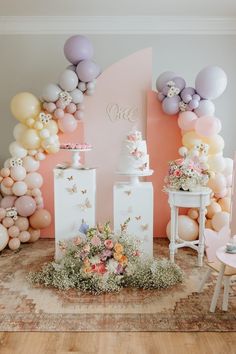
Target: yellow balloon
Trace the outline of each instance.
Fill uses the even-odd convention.
[[[12,98],[10,106],[11,107],[11,111],[13,115],[15,118],[23,123],[29,118],[35,117],[36,116],[40,113],[41,109],[41,105],[39,100],[32,94],[27,92],[21,92]]]
[[[209,145],[209,154],[217,154],[221,152],[224,148],[224,142],[223,138],[219,135],[214,135],[216,136],[208,137],[209,138],[205,137],[201,139],[205,142],[205,143]]]
[[[183,135],[182,140],[182,144],[189,149],[193,148],[194,146],[203,140],[203,138],[194,131],[190,131]]]
[[[52,135],[56,135],[58,132],[58,127],[57,123],[53,120],[50,120],[48,124],[47,123],[46,127],[49,131],[51,136]]]
[[[25,149],[37,149],[40,147],[41,141],[37,132],[35,129],[27,129],[23,135],[21,141],[22,144]]]
[[[59,146],[55,145],[50,145],[47,149],[46,147],[46,152],[49,154],[53,154],[58,153],[60,149]]]

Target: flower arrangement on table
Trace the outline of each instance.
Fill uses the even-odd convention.
[[[169,162],[168,176],[165,179],[166,184],[168,189],[177,190],[189,191],[193,191],[201,187],[206,186],[209,180],[210,175],[206,161],[206,157],[208,150],[207,144],[200,144],[195,146],[190,152],[184,147],[181,149],[186,149],[182,153],[183,157],[173,161]]]
[[[80,229],[80,235],[69,241],[60,243],[60,247],[63,253],[62,259],[58,262],[53,261],[43,266],[42,270],[38,272],[29,274],[29,280],[35,284],[42,284],[46,286],[52,286],[61,289],[75,288],[81,291],[96,294],[119,291],[123,287],[131,287],[147,289],[158,289],[170,287],[177,283],[182,281],[182,271],[178,266],[166,259],[157,260],[144,257],[139,250],[139,242],[127,234],[127,227],[129,220],[128,218],[121,227],[121,231],[117,234],[112,231],[109,224],[99,225],[95,228],[90,228],[84,223]]]

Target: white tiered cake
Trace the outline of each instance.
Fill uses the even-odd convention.
[[[118,172],[128,174],[138,174],[145,173],[145,171],[149,171],[149,156],[147,153],[147,146],[146,141],[142,139],[142,133],[139,131],[131,131],[126,137],[123,143],[121,151],[120,159],[118,167]]]

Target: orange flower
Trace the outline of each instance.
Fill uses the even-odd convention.
[[[128,259],[125,255],[121,255],[123,256],[119,259],[119,263],[123,266],[127,265],[128,261]]]
[[[114,247],[114,248],[117,254],[118,253],[122,253],[123,251],[123,247],[120,243],[116,243]]]
[[[113,255],[114,259],[118,261],[122,258],[122,254],[120,253],[114,253]]]

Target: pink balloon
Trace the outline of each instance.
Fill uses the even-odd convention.
[[[193,130],[194,130],[195,126],[196,123],[198,119],[197,115],[193,112],[189,111],[187,111],[179,114],[178,120],[178,124],[181,129],[186,131]]]
[[[8,188],[13,186],[11,185],[15,184],[14,183],[13,179],[10,177],[6,177],[4,178],[3,179],[2,184],[6,187]]]
[[[29,227],[29,222],[28,218],[24,217],[18,217],[18,218],[15,222],[15,226],[17,226],[18,227],[20,231],[27,231]]]
[[[58,119],[62,119],[64,116],[64,110],[61,108],[57,108],[54,113],[55,118]]]
[[[23,166],[27,172],[34,172],[38,170],[40,165],[39,161],[35,160],[35,158],[31,156],[25,156],[27,157],[23,158]]]
[[[31,216],[35,211],[36,209],[36,203],[34,199],[32,197],[28,196],[20,196],[15,202],[15,206],[19,215],[25,217]]]
[[[70,133],[76,130],[77,126],[77,122],[74,118],[72,114],[66,113],[63,118],[58,121],[58,125],[60,130],[65,133]]]
[[[20,231],[18,227],[13,225],[14,226],[12,226],[8,229],[8,233],[10,237],[18,237],[20,233]]]
[[[15,182],[12,188],[12,191],[14,195],[18,196],[22,196],[26,194],[27,190],[27,185],[26,183],[22,181],[17,181],[19,182]]]
[[[26,171],[24,167],[22,166],[15,166],[10,169],[11,178],[12,176],[13,180],[18,181],[24,180],[24,179],[26,175]]]
[[[43,183],[43,178],[40,174],[36,172],[28,173],[24,181],[28,187],[29,189],[40,188],[42,188],[41,187]]]
[[[20,240],[17,238],[13,238],[9,241],[8,245],[11,250],[17,250],[20,246]]]
[[[0,206],[1,204],[1,208],[5,208],[4,209],[13,207],[15,202],[16,198],[15,196],[5,196],[1,201]]]
[[[199,118],[198,119],[195,126],[195,128],[196,132],[200,135],[208,137],[211,136],[217,135],[220,131],[222,126],[220,121],[218,118],[210,116],[204,116]]]
[[[1,206],[0,211],[0,221],[6,216],[6,212],[5,208],[2,208]]]
[[[30,238],[30,233],[27,231],[21,231],[19,235],[19,240],[23,243],[28,242]]]

